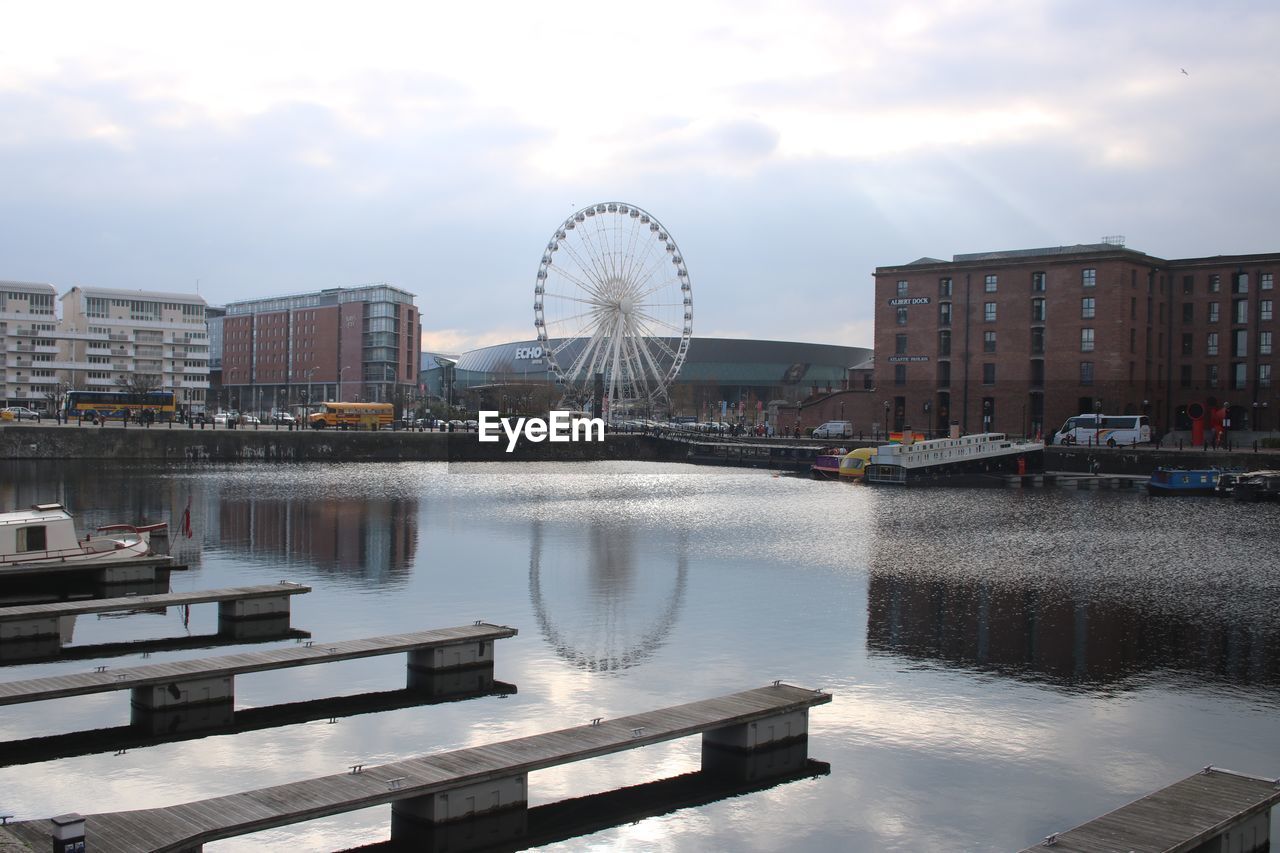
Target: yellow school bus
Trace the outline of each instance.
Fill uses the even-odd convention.
[[[394,408],[390,403],[326,402],[321,404],[321,409],[309,416],[309,426],[314,429],[336,428],[341,429],[372,429],[389,428],[393,422]]]

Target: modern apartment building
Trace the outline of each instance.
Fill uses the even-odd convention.
[[[228,303],[222,323],[222,386],[219,405],[249,412],[300,406],[323,400],[407,403],[417,397],[421,331],[420,316],[412,294],[386,284],[336,288],[303,294]]]
[[[1148,414],[1159,430],[1188,427],[1188,409],[1227,407],[1232,429],[1275,429],[1278,403],[1272,382],[1275,332],[1274,281],[1280,270],[1280,253],[1169,260],[1154,257],[1113,242],[1086,245],[957,255],[948,261],[928,257],[903,265],[875,269],[876,384],[894,426],[943,431],[954,420],[967,432],[985,429],[1013,433],[1048,433],[1071,415],[1089,412]]]
[[[179,409],[196,414],[205,410],[209,368],[209,351],[205,317],[206,302],[200,295],[83,287],[76,286],[61,297],[62,317],[57,330],[65,379],[71,388],[113,390],[126,386],[173,391]]]
[[[51,284],[0,281],[0,406],[20,406],[43,410],[51,410],[57,397],[59,358],[59,348],[56,336],[55,289]]]
[[[119,390],[123,388],[173,390],[180,408],[193,412],[203,411],[208,381],[208,351],[203,299],[196,295],[75,287],[61,297],[62,318],[55,313],[56,291],[52,284],[0,282],[0,337],[2,341],[0,398],[7,405],[22,405],[51,414],[65,390]]]

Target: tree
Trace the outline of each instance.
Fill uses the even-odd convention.
[[[122,390],[139,395],[162,389],[162,377],[156,374],[134,373],[126,376],[118,377],[114,383]]]
[[[55,412],[61,410],[63,401],[67,392],[74,389],[75,386],[70,382],[64,380],[56,383],[51,389],[44,392],[44,397],[52,403],[51,411]]]

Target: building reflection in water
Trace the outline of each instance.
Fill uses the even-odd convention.
[[[0,512],[40,503],[60,502],[72,512],[81,533],[105,524],[168,521],[170,534],[167,547],[178,562],[197,567],[205,547],[260,559],[313,568],[322,572],[358,576],[380,584],[404,580],[411,570],[416,550],[419,501],[413,498],[366,499],[333,497],[302,498],[241,495],[239,485],[217,479],[178,476],[163,466],[108,466],[66,461],[0,461]],[[164,540],[157,540],[158,550],[166,548]]]
[[[397,498],[375,500],[326,497],[322,499],[287,498],[231,497],[224,494],[220,497],[215,517],[218,529],[207,531],[229,551],[242,551],[257,558],[281,558],[286,563],[306,565],[323,572],[353,574],[381,583],[405,581],[410,573],[416,551],[418,500]]]
[[[1096,600],[1084,594],[1019,585],[895,575],[891,572],[872,570],[869,583],[867,637],[869,650],[981,669],[1073,687],[1112,686],[1131,676],[1157,671],[1187,674],[1196,681],[1213,680],[1234,684],[1280,684],[1280,653],[1275,632],[1267,626],[1233,623],[1228,614],[1202,613],[1174,614],[1149,612],[1115,600]]]
[[[586,549],[572,552],[571,558],[551,560],[544,555],[544,523],[534,520],[530,536],[529,594],[541,635],[558,656],[575,666],[591,672],[617,671],[638,665],[653,655],[665,643],[679,617],[686,591],[688,567],[688,537],[681,532],[669,557],[639,553],[634,529],[593,521],[587,533]]]

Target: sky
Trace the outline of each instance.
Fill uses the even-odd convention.
[[[416,294],[427,349],[449,352],[534,336],[532,294],[542,250],[563,219],[588,204],[620,200],[657,216],[680,246],[693,287],[694,334],[871,346],[874,267],[961,253],[1086,243],[1122,234],[1128,246],[1163,258],[1280,251],[1280,5],[1273,3],[1103,2],[757,2],[361,3],[22,3],[0,0],[5,35],[0,59],[0,280],[200,293],[210,304],[384,281]]]

